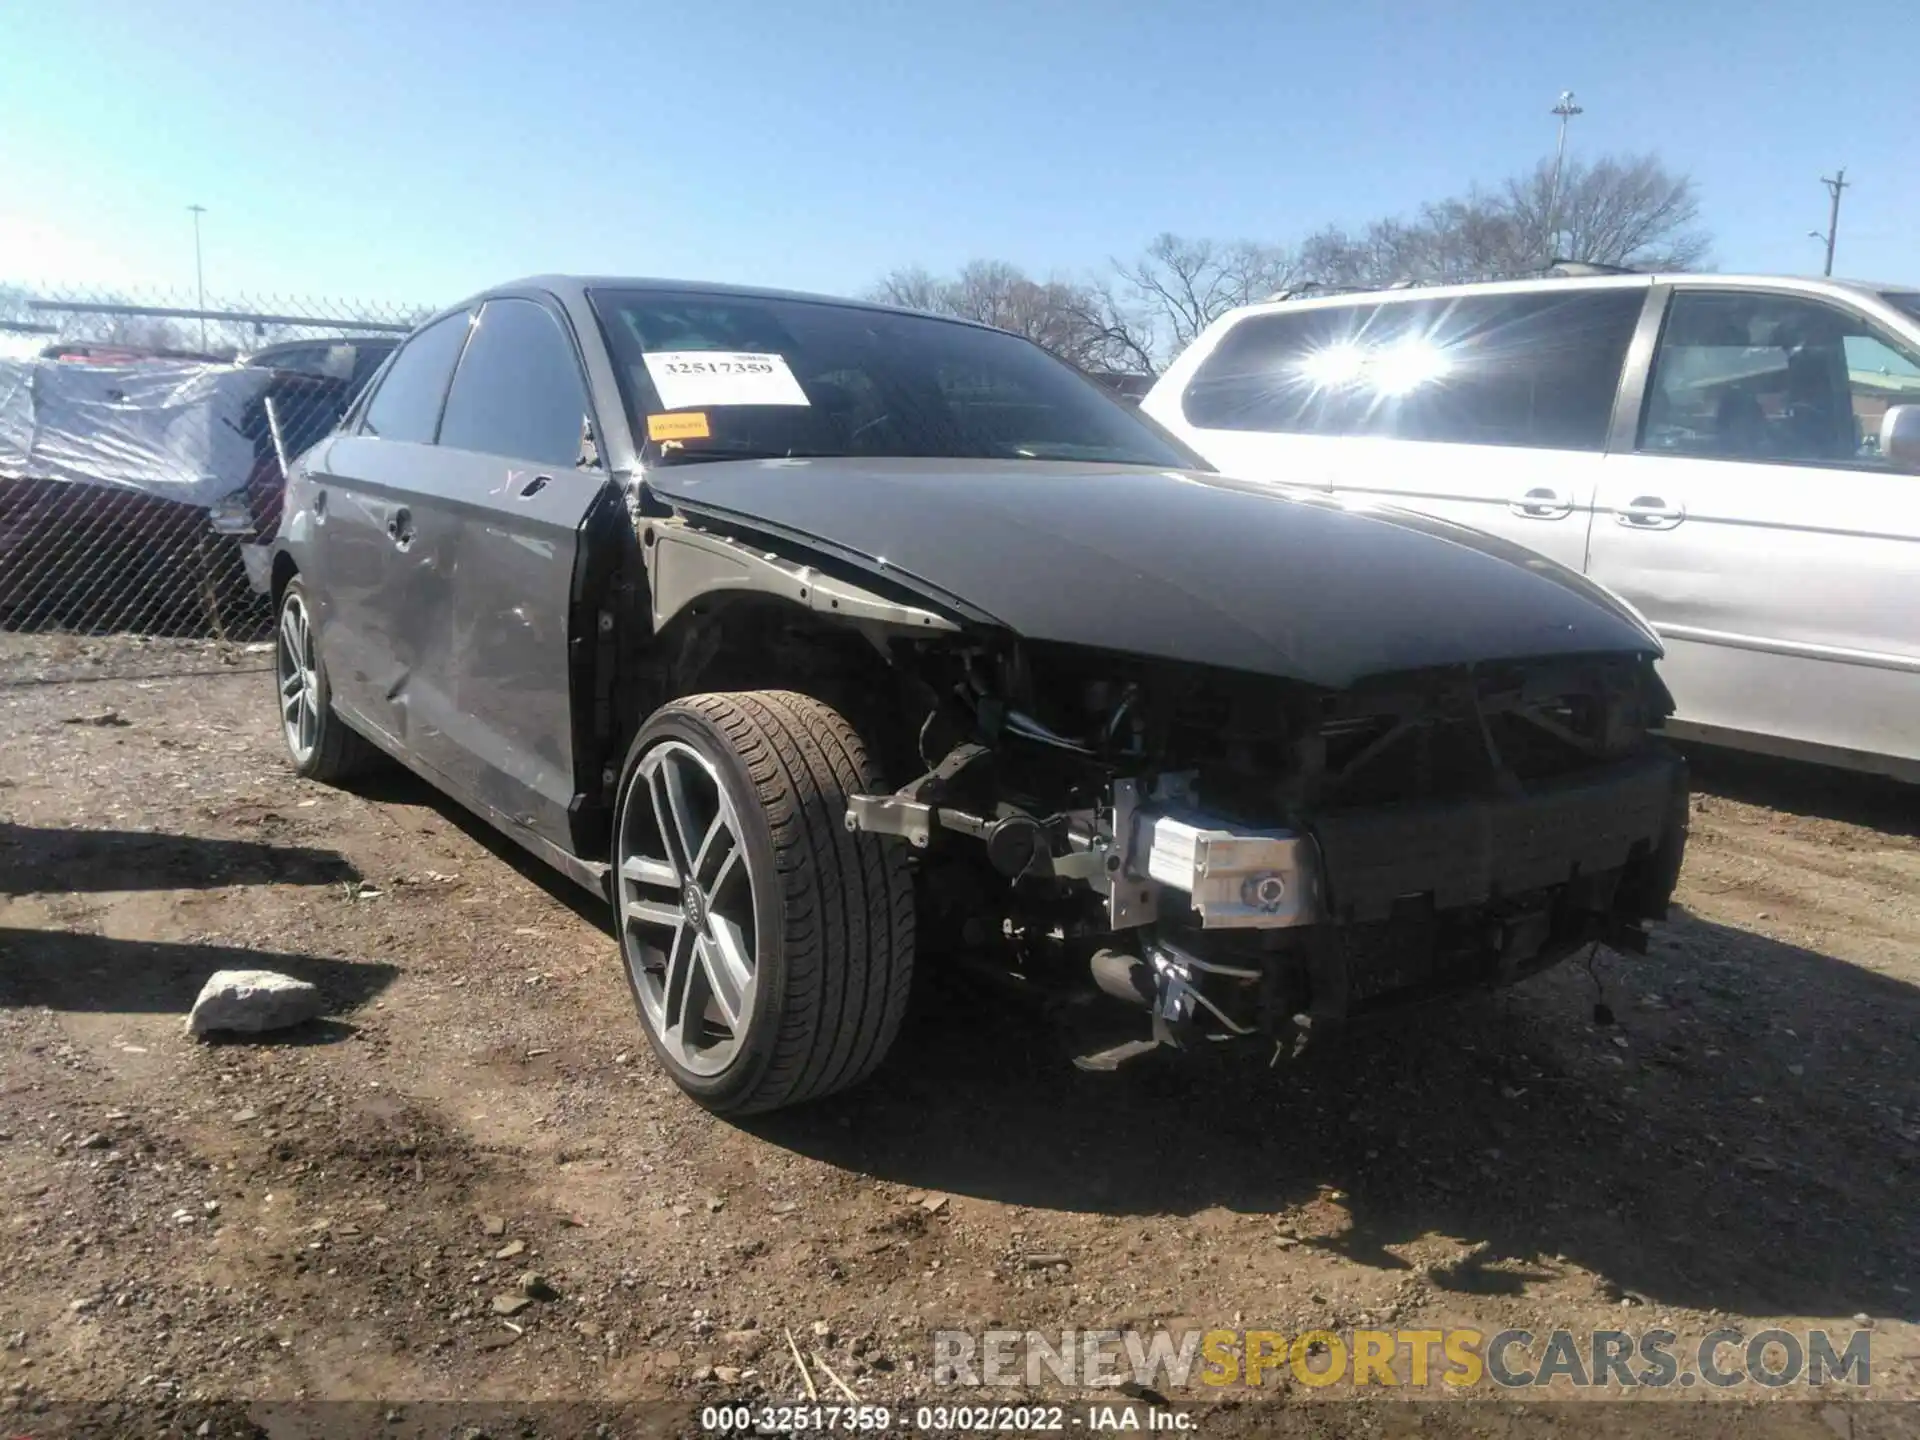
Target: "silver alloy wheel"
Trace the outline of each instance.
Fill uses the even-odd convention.
[[[757,984],[755,894],[740,821],[714,766],[689,744],[664,738],[639,759],[621,817],[617,854],[617,905],[622,947],[646,1023],[665,1050],[690,1073],[707,1077],[723,1071],[739,1053],[751,1021]]]
[[[284,598],[276,646],[276,661],[285,740],[296,763],[303,766],[310,762],[319,739],[320,725],[318,682],[312,632],[303,601],[297,593]]]

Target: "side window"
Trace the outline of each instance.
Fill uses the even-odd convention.
[[[1246,318],[1227,331],[1197,370],[1183,397],[1183,409],[1188,423],[1202,428],[1290,433],[1351,434],[1338,371],[1349,362],[1357,375],[1359,354],[1354,338],[1367,332],[1378,307],[1342,308],[1275,312]]]
[[[365,432],[394,441],[433,443],[449,379],[468,333],[469,317],[462,313],[445,317],[408,340],[395,357],[367,406],[364,422]]]
[[[1438,442],[1596,451],[1604,447],[1624,356],[1647,293],[1637,286],[1561,291],[1551,289],[1274,313],[1241,322],[1201,366],[1185,397],[1186,417],[1195,425],[1217,428],[1382,437]]]
[[[1849,335],[1844,342],[1849,384],[1849,396],[1862,460],[1878,461],[1881,426],[1887,410],[1894,405],[1920,403],[1920,356],[1877,334]]]
[[[581,456],[587,401],[575,353],[556,320],[540,305],[525,299],[488,300],[454,378],[439,437],[441,445],[555,467],[573,467]]]
[[[1687,290],[1675,294],[1665,320],[1641,427],[1639,450],[1714,458],[1828,464],[1879,464],[1879,424],[1888,406],[1920,391],[1920,358],[1858,315],[1819,300],[1761,292]]]

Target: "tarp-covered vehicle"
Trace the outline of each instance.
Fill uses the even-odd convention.
[[[719,1111],[763,1110],[835,1091],[870,1074],[897,1033],[914,969],[966,951],[1036,982],[1094,986],[1141,1008],[1140,1044],[1252,1037],[1289,1049],[1355,1015],[1531,973],[1599,940],[1634,948],[1666,908],[1686,841],[1687,787],[1682,764],[1648,733],[1669,710],[1654,636],[1630,609],[1576,574],[1458,525],[1283,494],[1217,476],[1151,423],[1027,342],[983,327],[871,306],[717,287],[561,278],[510,285],[433,319],[407,341],[341,428],[295,463],[272,564],[279,623],[276,701],[297,770],[330,779],[384,750],[611,900],[634,1001],[656,1054],[683,1089]]]
[[[204,359],[91,352],[88,347],[67,347],[65,353],[0,360],[0,622],[19,625],[167,629],[202,621],[205,587],[239,585],[239,566],[231,544],[208,535],[209,506],[246,480],[258,458],[245,421],[268,385],[268,373]]]

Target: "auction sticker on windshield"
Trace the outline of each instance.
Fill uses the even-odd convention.
[[[707,415],[703,412],[670,414],[649,414],[647,421],[648,438],[655,442],[710,438],[711,431]]]
[[[700,351],[644,352],[644,361],[665,409],[739,405],[808,406],[810,402],[782,356],[776,353]]]

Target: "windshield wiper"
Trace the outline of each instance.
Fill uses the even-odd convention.
[[[661,455],[656,463],[663,466],[694,462],[741,461],[822,458],[834,458],[830,452],[816,452],[747,448],[730,449],[674,450]]]

